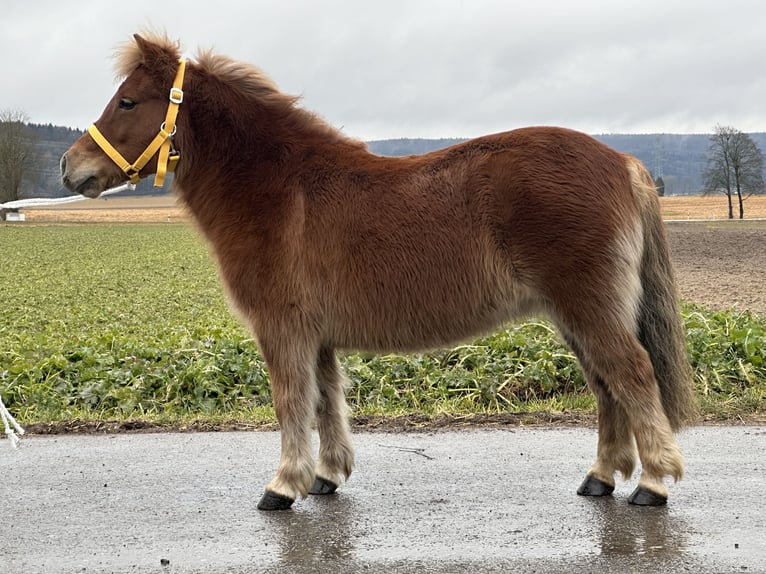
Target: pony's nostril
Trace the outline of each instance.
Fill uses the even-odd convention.
[[[60,160],[60,171],[63,176],[64,172],[65,174],[67,161],[66,158],[66,154],[67,153],[63,154]]]

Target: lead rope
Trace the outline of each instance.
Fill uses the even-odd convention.
[[[4,203],[0,203],[0,209],[16,209],[32,207],[43,207],[53,205],[65,204],[88,199],[87,197],[80,195],[74,195],[58,198],[33,198],[17,200]],[[132,183],[127,183],[106,190],[99,195],[100,198],[126,190],[134,190],[136,185]]]
[[[25,431],[16,421],[2,401],[2,397],[0,394],[0,417],[2,419],[5,429],[5,433],[9,440],[12,448],[17,448],[20,441],[20,436],[24,435]]]

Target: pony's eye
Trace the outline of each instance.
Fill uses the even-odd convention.
[[[125,110],[131,110],[135,108],[136,104],[134,101],[126,98],[121,98],[119,102],[119,108]]]

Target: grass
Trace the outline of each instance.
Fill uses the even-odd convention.
[[[22,423],[79,420],[142,420],[163,422],[248,420],[258,422],[274,420],[266,369],[249,334],[229,313],[211,256],[192,228],[183,224],[114,224],[55,226],[0,226],[3,264],[0,268],[0,394]],[[408,356],[349,354],[342,359],[351,383],[347,396],[356,414],[394,415],[421,412],[427,415],[540,411],[590,413],[596,408],[575,360],[547,322],[534,321],[513,325],[493,335],[450,349]],[[684,312],[700,405],[707,418],[744,418],[764,412],[766,401],[766,319],[749,313],[715,312],[687,305]]]

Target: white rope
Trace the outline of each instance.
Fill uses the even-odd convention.
[[[38,207],[71,203],[87,199],[87,197],[80,195],[73,195],[59,198],[35,198],[16,200],[4,203],[0,203],[0,209],[16,209],[30,207]],[[133,190],[136,186],[132,183],[126,183],[119,186],[106,190],[101,193],[99,197],[110,195],[121,192],[125,190]]]
[[[24,429],[20,426],[8,410],[4,404],[0,395],[0,418],[2,419],[5,429],[5,433],[9,440],[12,447],[17,448],[20,441],[20,436],[25,433]]]

